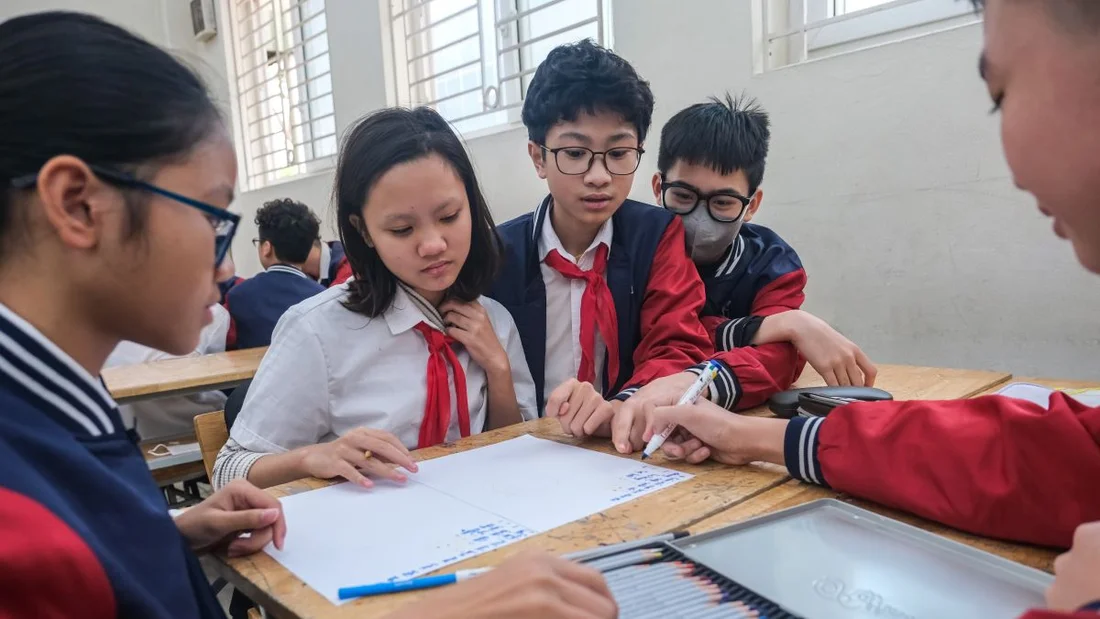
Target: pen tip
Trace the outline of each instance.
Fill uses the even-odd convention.
[[[644,451],[641,456],[641,460],[646,460],[649,456]]]

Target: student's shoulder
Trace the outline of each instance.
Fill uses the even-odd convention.
[[[746,223],[741,227],[740,235],[746,244],[746,249],[752,249],[755,255],[769,255],[773,257],[784,257],[800,263],[798,255],[794,248],[772,229],[759,224]]]
[[[301,301],[287,309],[281,321],[292,323],[314,325],[327,324],[355,313],[344,307],[343,302],[348,296],[348,284],[344,283],[320,291],[316,294]]]
[[[483,306],[498,337],[502,337],[506,335],[511,331],[516,330],[515,322],[511,314],[504,305],[489,297],[485,296],[480,296],[477,301]]]
[[[527,235],[533,228],[533,224],[534,212],[529,212],[497,225],[497,229],[498,233],[507,244],[512,244],[519,239]]]
[[[627,199],[613,216],[614,232],[616,236],[631,235],[662,235],[674,219],[675,215],[665,209],[658,206],[630,199]]]

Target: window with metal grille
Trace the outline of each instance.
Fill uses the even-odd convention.
[[[536,68],[553,48],[561,44],[591,38],[602,45],[609,46],[607,15],[609,0],[381,0],[388,11],[396,98],[400,105],[433,107],[465,134],[517,122],[525,93]]]
[[[963,0],[761,0],[764,50],[762,71],[869,47],[882,43],[977,22],[971,3]]]
[[[233,35],[233,65],[235,69],[235,92],[238,106],[237,127],[247,187],[253,189],[334,166],[337,142],[325,7],[325,0],[230,0],[230,16]]]

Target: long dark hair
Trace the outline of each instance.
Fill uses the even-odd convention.
[[[35,174],[51,158],[65,153],[90,163],[134,174],[153,174],[155,166],[184,157],[222,124],[221,116],[199,77],[163,50],[120,27],[88,14],[55,11],[32,14],[7,20],[0,25],[0,256],[21,236],[13,232],[21,217],[11,186],[13,179]],[[133,195],[127,195],[128,236],[142,231],[145,214],[144,201]]]
[[[468,303],[486,292],[494,281],[501,262],[500,243],[491,215],[476,178],[473,166],[461,142],[446,121],[433,109],[422,107],[416,109],[392,108],[379,111],[364,117],[350,130],[341,147],[334,191],[340,236],[355,278],[349,282],[349,295],[343,304],[349,309],[373,318],[379,316],[391,306],[397,289],[397,278],[384,264],[375,249],[366,244],[362,222],[362,211],[373,185],[392,167],[435,154],[449,162],[463,182],[470,207],[472,222],[470,252],[455,282],[448,291],[448,296]],[[360,221],[358,228],[352,219]]]

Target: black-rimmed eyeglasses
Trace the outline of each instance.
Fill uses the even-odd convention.
[[[241,217],[225,209],[187,197],[135,178],[130,175],[91,164],[90,169],[104,180],[113,184],[139,189],[163,196],[200,210],[206,215],[213,228],[215,236],[215,264],[220,265],[230,247]],[[16,189],[26,189],[34,186],[37,181],[37,173],[12,179],[11,186]]]
[[[662,180],[661,188],[662,192],[662,203],[665,208],[680,215],[689,215],[700,203],[705,203],[709,214],[716,221],[726,223],[734,222],[740,219],[752,199],[730,191],[721,191],[708,194],[703,194],[696,188],[688,184],[680,182],[666,182]]]
[[[646,151],[639,147],[620,147],[609,149],[605,151],[594,151],[585,147],[574,146],[555,148],[549,148],[543,145],[539,145],[541,149],[553,155],[558,169],[564,175],[582,175],[589,172],[597,155],[603,157],[605,167],[611,175],[631,175],[636,171],[640,164],[641,155]]]

